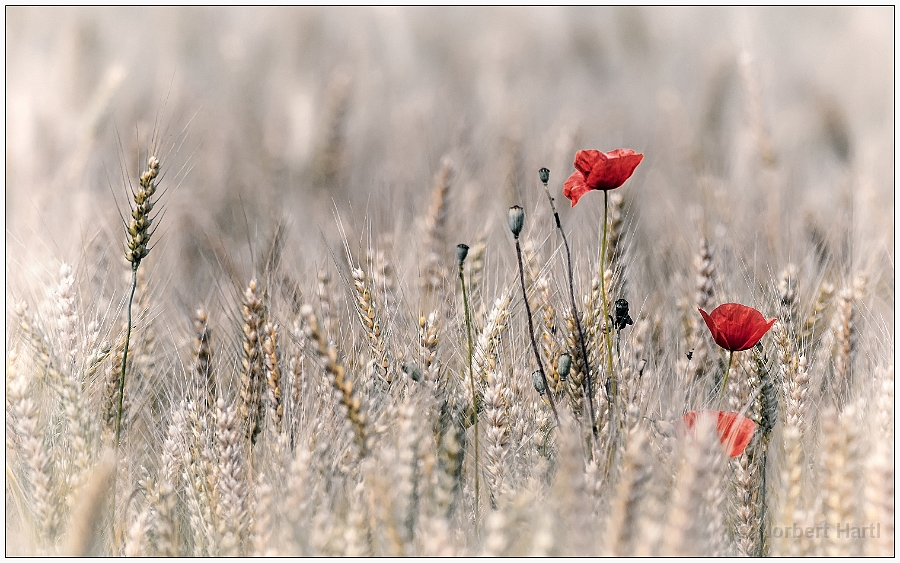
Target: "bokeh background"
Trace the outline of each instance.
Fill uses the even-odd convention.
[[[224,248],[244,284],[280,221],[287,231],[285,252],[311,271],[332,261],[329,250],[340,249],[339,223],[361,247],[392,233],[412,245],[443,157],[453,162],[449,235],[453,244],[503,223],[504,208],[517,202],[530,210],[545,203],[535,173],[542,165],[552,169],[551,189],[560,190],[577,149],[631,147],[647,155],[629,194],[631,228],[658,257],[688,261],[699,237],[745,236],[748,255],[760,244],[779,257],[769,270],[813,254],[825,241],[848,257],[864,245],[868,262],[884,262],[893,256],[894,16],[892,7],[705,8],[604,7],[600,8],[320,8],[46,8],[6,8],[6,205],[7,273],[13,294],[54,277],[62,260],[99,272],[109,265],[98,257],[121,243],[118,210],[125,209],[126,179],[134,180],[155,142],[164,161],[164,215],[152,258],[186,303],[208,298],[200,289],[221,274]],[[577,214],[562,206],[577,243],[597,237],[598,200]]]

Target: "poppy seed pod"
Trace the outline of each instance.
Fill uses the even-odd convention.
[[[532,373],[532,379],[533,385],[535,389],[539,394],[543,395],[546,390],[544,383],[544,379],[543,372],[537,370]]]
[[[422,373],[415,361],[405,362],[401,367],[402,371],[409,376],[412,380],[417,382],[422,379]]]
[[[550,170],[548,168],[544,167],[539,170],[539,175],[541,182],[545,185],[547,185],[549,181]]]
[[[509,208],[508,217],[509,226],[515,238],[517,239],[523,227],[524,221],[524,209],[521,207],[516,205]]]
[[[564,353],[559,357],[558,362],[557,369],[559,376],[560,380],[565,381],[569,373],[571,366],[571,357],[568,353]]]
[[[467,256],[469,250],[469,246],[465,244],[457,244],[457,260],[460,265],[464,262]]]

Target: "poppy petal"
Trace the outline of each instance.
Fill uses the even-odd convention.
[[[609,190],[618,188],[628,180],[642,160],[643,156],[630,149],[617,149],[603,155],[607,157],[605,161],[596,165],[586,177],[586,183],[591,189]]]
[[[582,196],[590,190],[584,180],[584,177],[581,172],[576,171],[565,182],[563,191],[563,195],[568,198],[571,202],[572,207],[574,207]]]
[[[744,349],[749,349],[756,345],[775,323],[776,319],[773,318],[760,324],[758,324],[756,330],[750,334],[746,343]]]
[[[720,436],[721,443],[726,444],[728,451],[730,457],[737,457],[743,453],[752,438],[756,425],[753,421],[735,412],[725,412],[721,411],[718,413],[717,430]]]
[[[701,314],[716,343],[723,348],[728,349],[728,343],[719,330],[714,319],[702,309],[698,308],[698,310]]]
[[[586,178],[591,174],[592,170],[608,158],[606,155],[598,150],[588,149],[590,150],[581,150],[577,151],[574,163],[575,168]]]
[[[726,445],[729,457],[736,457],[742,454],[751,440],[756,428],[756,423],[736,412],[728,411],[720,411],[704,410],[702,411],[690,411],[683,416],[683,421],[689,430],[693,431],[698,416],[716,416],[716,428],[722,444]]]
[[[754,308],[735,303],[727,303],[719,306],[708,314],[701,310],[700,311],[714,339],[719,346],[732,352],[746,350],[756,345],[769,329],[773,326],[775,319],[766,320],[762,314]]]

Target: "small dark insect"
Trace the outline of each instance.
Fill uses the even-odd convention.
[[[613,323],[615,330],[621,330],[629,325],[633,325],[633,321],[629,315],[629,305],[626,299],[616,299],[615,306],[615,316]]]
[[[686,358],[687,356],[688,361],[692,360],[693,352],[693,348],[692,350],[686,353]]]

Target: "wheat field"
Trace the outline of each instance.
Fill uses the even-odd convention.
[[[573,555],[850,556],[894,554],[894,11],[892,7],[758,8],[429,8],[59,8],[6,7],[6,554],[141,556],[569,556]],[[561,194],[579,150],[619,148],[644,154],[633,175],[618,189],[588,192],[575,207]],[[700,314],[726,302],[751,306],[776,323],[753,348],[730,353],[718,345]],[[702,416],[688,428],[686,412],[733,411],[753,421],[753,437],[739,455],[728,455],[722,429]]]

